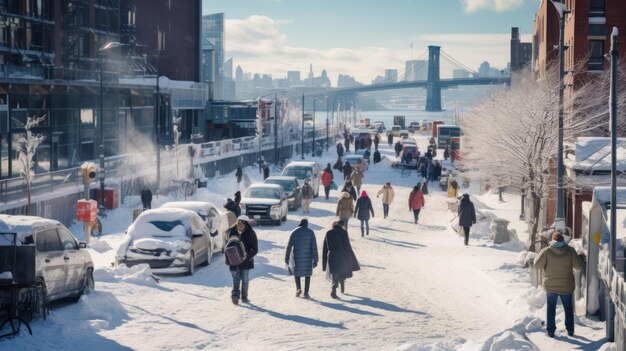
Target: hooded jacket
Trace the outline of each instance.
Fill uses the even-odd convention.
[[[291,252],[293,250],[295,265],[293,273],[295,277],[308,277],[312,275],[313,266],[318,264],[318,254],[315,233],[310,229],[301,223],[291,234],[286,251],[285,261],[288,265]]]
[[[390,184],[389,186],[385,185],[377,192],[377,196],[383,195],[382,198],[382,202],[385,204],[390,204],[393,202],[395,194],[393,188]]]
[[[459,226],[464,227],[470,227],[476,223],[476,214],[474,204],[470,200],[468,194],[464,194],[459,204],[458,208]]]
[[[408,203],[410,211],[411,210],[421,209],[425,205],[425,201],[423,192],[420,190],[415,190],[415,189],[410,193]]]
[[[357,200],[355,210],[355,216],[360,220],[370,220],[370,212],[372,216],[374,216],[374,212],[372,204],[370,199],[365,191],[362,191],[361,197]]]
[[[336,215],[341,218],[349,218],[353,216],[354,210],[354,206],[353,201],[349,193],[343,191],[337,204]]]
[[[535,267],[543,270],[543,278],[542,285],[545,291],[554,293],[563,294],[572,293],[575,289],[575,279],[572,269],[580,270],[581,264],[580,260],[574,248],[571,247],[566,244],[560,247],[554,245],[559,242],[554,242],[548,247],[543,249],[537,256],[534,263]]]

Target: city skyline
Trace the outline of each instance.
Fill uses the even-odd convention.
[[[233,57],[235,66],[240,65],[247,72],[269,74],[274,78],[285,78],[288,71],[308,72],[309,64],[313,64],[315,75],[326,69],[333,85],[337,84],[338,74],[349,75],[364,83],[369,83],[378,76],[384,75],[385,69],[398,69],[401,74],[404,70],[405,62],[419,57],[426,49],[427,45],[439,45],[452,56],[476,71],[482,62],[487,61],[499,69],[506,68],[509,58],[510,29],[514,26],[519,26],[523,41],[529,41],[533,17],[540,0],[488,0],[398,1],[391,6],[368,0],[360,2],[358,10],[353,8],[354,3],[343,2],[337,4],[324,0],[311,4],[300,1],[265,0],[261,1],[242,0],[234,4],[225,0],[208,1],[204,0],[203,13],[225,12],[226,57]],[[453,67],[442,66],[442,76],[451,78]],[[471,26],[472,32],[466,31]]]

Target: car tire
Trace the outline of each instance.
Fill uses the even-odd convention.
[[[190,256],[188,263],[188,270],[186,274],[189,276],[193,276],[195,272],[195,255],[193,251],[191,251]]]
[[[287,220],[287,213],[285,213],[286,214],[282,217],[281,221],[283,222],[286,222]]]
[[[47,319],[48,311],[48,301],[47,290],[45,282],[43,278],[36,279],[38,284],[41,288],[37,290],[40,291],[38,298],[41,305],[41,310],[43,318],[45,321]]]
[[[85,278],[84,276],[83,284],[80,290],[76,295],[74,298],[74,302],[78,302],[79,301],[81,296],[85,294],[90,294],[91,292],[95,287],[95,281],[93,275],[93,270],[94,269],[90,268],[85,272]]]
[[[208,247],[206,257],[207,258],[203,261],[202,266],[207,266],[211,264],[213,254],[212,251],[212,247]]]

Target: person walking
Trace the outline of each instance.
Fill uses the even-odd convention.
[[[325,169],[322,171],[321,176],[321,180],[324,187],[326,201],[327,200],[329,199],[329,194],[331,186],[332,183],[334,178],[330,163],[328,163]]]
[[[439,161],[440,160],[435,160],[434,169],[434,181],[438,181],[442,173],[442,167]]]
[[[345,153],[348,154],[349,154],[350,150],[350,142],[351,144],[350,138],[346,136],[344,141],[345,149]]]
[[[363,238],[365,234],[369,236],[369,226],[370,212],[373,219],[374,213],[373,206],[371,200],[367,194],[366,190],[362,190],[360,198],[356,202],[355,212],[354,216],[360,220],[361,224],[361,235]]]
[[[258,251],[258,244],[257,235],[250,225],[250,220],[245,214],[238,217],[236,225],[229,231],[229,237],[233,236],[237,236],[242,243],[246,253],[246,261],[237,266],[230,266],[230,270],[233,280],[233,288],[231,292],[232,304],[238,304],[240,297],[242,302],[246,303],[249,302],[249,271],[254,268],[254,257]]]
[[[399,157],[403,147],[400,141],[397,141],[394,147],[394,149],[396,157]]]
[[[464,242],[466,246],[468,245],[470,230],[471,226],[476,223],[476,216],[474,204],[471,202],[469,194],[465,193],[462,196],[458,206],[459,227],[463,227],[464,237]]]
[[[296,291],[296,298],[302,294],[301,282],[301,278],[305,277],[304,298],[309,298],[310,281],[313,269],[318,265],[318,255],[316,239],[314,232],[308,228],[308,220],[303,218],[297,228],[291,233],[286,250],[285,262],[289,267],[292,254],[294,264],[292,273],[295,277]]]
[[[387,133],[388,145],[391,147],[393,144],[393,134],[390,132]]]
[[[384,186],[377,192],[377,199],[381,195],[383,196],[382,199],[384,217],[385,219],[388,217],[389,213],[389,207],[390,205],[393,201],[395,195],[394,190],[390,183],[391,182],[386,182]]]
[[[346,161],[343,166],[343,170],[344,180],[349,180],[352,173],[352,167],[349,162],[350,161]]]
[[[343,163],[341,159],[342,158],[338,158],[337,162],[333,165],[333,169],[335,169],[339,171],[341,173],[343,173]]]
[[[241,208],[236,204],[234,200],[228,198],[226,202],[223,206],[225,209],[233,214],[235,219],[239,217],[241,214]]]
[[[243,173],[241,168],[240,165],[237,164],[236,166],[236,170],[235,174],[238,186],[239,188],[242,179]]]
[[[340,219],[343,224],[345,229],[348,230],[348,223],[350,219],[354,213],[354,204],[350,194],[346,191],[342,191],[339,198],[336,209],[336,214]]]
[[[339,158],[343,157],[344,153],[344,149],[343,145],[339,142],[336,146],[337,154],[338,158]]]
[[[344,192],[344,191],[348,193],[353,201],[356,201],[357,199],[357,193],[351,181],[349,181],[349,180],[345,182],[343,187],[341,191]]]
[[[145,185],[141,191],[140,196],[142,202],[143,208],[143,210],[151,209],[151,203],[153,195],[152,194],[151,190],[146,186]]]
[[[328,271],[330,275],[332,282],[331,292],[330,296],[335,299],[339,298],[337,294],[337,289],[340,285],[341,293],[345,293],[345,280],[353,276],[353,272],[360,270],[360,266],[352,248],[350,242],[347,232],[339,220],[333,223],[332,229],[327,232],[324,239],[322,260],[323,266],[323,271]]]
[[[356,188],[356,194],[360,193],[360,189],[361,187],[363,182],[364,174],[360,167],[355,167],[352,171],[352,173],[350,179],[351,179],[352,183]]]
[[[366,149],[363,155],[363,156],[369,165],[370,161],[370,156],[371,154],[369,149]]]
[[[413,191],[409,194],[409,199],[408,203],[409,207],[409,211],[412,211],[414,216],[414,223],[417,224],[419,220],[419,215],[422,208],[424,207],[425,203],[424,195],[419,185],[418,185],[413,188]]]
[[[444,151],[443,155],[444,159],[444,160],[448,160],[448,159],[450,156],[450,149],[449,145],[446,145]]]
[[[269,167],[267,163],[266,162],[263,166],[263,180],[265,180],[269,177],[270,171]]]
[[[309,214],[310,212],[310,204],[314,196],[314,191],[311,185],[310,186],[310,181],[308,178],[304,180],[304,184],[301,189],[302,195],[303,214]]]
[[[378,149],[377,148],[373,154],[373,161],[375,165],[381,161],[381,155]]]
[[[380,141],[379,139],[379,135],[378,134],[374,137],[373,141],[375,148],[375,150],[378,150],[378,146]]]
[[[576,250],[565,243],[563,235],[560,232],[556,231],[552,233],[550,245],[539,252],[535,259],[534,264],[536,268],[543,270],[543,277],[542,286],[546,293],[547,304],[546,319],[546,332],[549,337],[554,337],[556,328],[555,316],[556,312],[556,307],[559,297],[564,308],[565,320],[565,326],[569,336],[573,336],[574,332],[573,293],[575,289],[575,281],[573,270],[579,270],[581,267],[581,262]]]

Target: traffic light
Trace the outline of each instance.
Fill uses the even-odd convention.
[[[91,162],[86,162],[81,165],[81,173],[83,177],[83,184],[87,184],[91,183],[95,178],[96,180],[98,166],[95,163]]]

